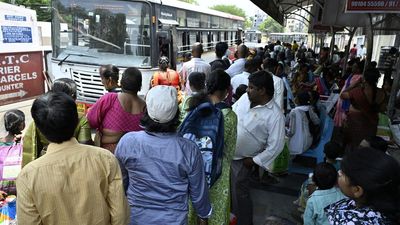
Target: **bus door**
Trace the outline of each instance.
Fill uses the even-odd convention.
[[[170,68],[172,69],[176,69],[177,47],[177,40],[179,40],[179,37],[177,37],[177,33],[175,25],[168,28],[170,29],[161,29],[157,32],[157,36],[159,47],[159,57],[163,56],[167,56],[169,58],[170,62]]]

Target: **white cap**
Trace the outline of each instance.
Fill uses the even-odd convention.
[[[172,120],[175,116],[178,110],[177,92],[175,88],[170,86],[161,85],[157,85],[149,90],[146,97],[147,112],[151,119],[159,123],[166,123]]]

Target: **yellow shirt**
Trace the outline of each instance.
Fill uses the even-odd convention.
[[[114,156],[108,151],[97,147],[79,144],[74,137],[70,140],[59,144],[52,143],[48,146],[47,153],[43,156],[25,166],[20,173],[17,179],[17,190],[18,194],[17,207],[17,216],[19,224],[28,225],[69,225],[73,224],[86,225],[126,225],[129,221],[129,209],[123,187],[121,172],[118,162]]]

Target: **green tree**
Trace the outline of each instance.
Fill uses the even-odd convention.
[[[271,18],[273,17],[269,17],[263,21],[259,26],[258,29],[263,32],[277,33],[281,33],[284,32],[284,27],[277,22],[273,19]]]
[[[215,5],[211,7],[210,8],[215,10],[227,13],[238,16],[245,18],[246,18],[246,15],[244,10],[234,5],[225,5],[221,4],[219,5]]]
[[[51,15],[50,4],[50,0],[0,0],[3,2],[11,3],[17,5],[22,5],[26,7],[31,9],[36,10],[37,16],[38,21],[51,21]]]
[[[253,17],[248,17],[245,19],[244,26],[245,29],[249,29],[253,27],[253,23],[254,19]]]
[[[198,5],[198,4],[197,0],[178,0],[184,2],[191,4]]]

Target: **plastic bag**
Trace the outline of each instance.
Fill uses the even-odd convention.
[[[0,225],[15,225],[17,224],[16,215],[16,200],[15,196],[13,197],[9,196],[6,200],[6,204],[1,207],[0,212]]]
[[[287,145],[287,143],[285,143],[285,145],[282,151],[275,159],[272,165],[272,168],[270,172],[276,174],[284,173],[288,171],[290,154],[289,149]]]
[[[21,170],[22,156],[22,144],[20,143],[15,143],[11,146],[0,146],[0,180],[15,180]]]

